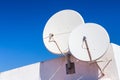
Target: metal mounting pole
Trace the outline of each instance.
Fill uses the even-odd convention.
[[[83,38],[83,41],[85,41],[86,48],[88,53],[88,55],[90,59],[91,62],[92,60],[92,59],[89,48],[87,42],[85,35]]]
[[[90,62],[96,63],[97,67],[100,71],[101,75],[99,78],[103,77],[104,76],[104,72],[103,74],[102,70],[96,61],[93,62],[92,59],[90,51],[88,45],[85,35],[83,38],[83,41],[85,41],[86,48],[90,59]]]

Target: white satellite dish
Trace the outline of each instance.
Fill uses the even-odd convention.
[[[84,21],[81,15],[77,12],[73,10],[64,10],[60,11],[53,15],[48,21],[45,26],[43,33],[43,40],[46,47],[49,51],[56,54],[67,53],[69,51],[68,48],[68,41],[69,35],[74,28],[79,25],[84,23]]]
[[[107,50],[110,42],[108,34],[105,29],[101,26],[97,24],[93,23],[85,23],[87,24],[83,24],[74,29],[70,35],[69,40],[69,45],[70,51],[72,54],[74,56],[80,60],[87,61],[91,61],[96,60],[103,56],[104,54]]]

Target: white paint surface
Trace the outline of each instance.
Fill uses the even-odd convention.
[[[34,64],[33,64],[26,66],[18,68],[4,72],[0,74],[0,80],[40,80],[39,69],[40,71],[40,63],[36,63]]]
[[[76,69],[76,73],[75,74],[67,75],[66,74],[65,66],[66,62],[64,58],[63,57],[47,61],[39,63],[37,63],[22,67],[7,71],[0,73],[0,80],[91,80],[90,76],[91,78],[92,76],[92,80],[96,80],[98,74],[95,73],[98,72],[96,69],[97,68],[95,64],[89,67],[89,64],[85,62],[83,62],[77,59],[72,56],[72,58],[71,58],[73,62],[75,62]],[[103,61],[104,62],[99,62],[100,67],[103,69],[104,65],[105,67],[106,62],[110,60],[111,58],[112,60],[109,65],[105,68],[103,72],[105,73],[105,76],[100,79],[97,80],[120,80],[120,46],[117,45],[112,43],[110,46],[110,47],[106,53],[103,57],[99,59],[99,61]],[[63,62],[63,64],[59,64],[61,63]],[[51,78],[51,79],[48,78],[52,77]],[[40,73],[41,71],[41,75]]]
[[[120,46],[117,45],[112,43],[114,54],[115,59],[117,67],[119,78],[119,80],[120,80]]]

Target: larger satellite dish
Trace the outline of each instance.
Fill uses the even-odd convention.
[[[73,55],[74,56],[80,60],[87,61],[91,61],[96,60],[103,56],[104,54],[107,50],[110,42],[108,34],[105,29],[101,26],[97,24],[93,23],[85,23],[87,24],[83,24],[79,26],[75,29],[74,29],[70,35],[69,40],[69,45],[70,51]]]
[[[67,53],[69,51],[68,46],[68,39],[69,35],[74,28],[79,25],[84,23],[84,21],[81,15],[77,12],[73,10],[63,10],[59,12],[58,12],[51,17],[46,24],[43,32],[43,40],[46,47],[49,51],[56,54]]]

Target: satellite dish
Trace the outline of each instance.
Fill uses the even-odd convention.
[[[60,11],[53,15],[48,21],[45,26],[43,33],[43,40],[46,47],[49,51],[56,54],[67,53],[69,51],[68,46],[68,41],[69,35],[74,28],[79,25],[84,23],[84,21],[81,15],[77,12],[73,10],[64,10]]]
[[[87,61],[91,61],[96,60],[103,56],[104,54],[107,50],[110,42],[108,34],[105,29],[101,26],[97,24],[93,23],[85,23],[87,24],[83,24],[74,29],[70,35],[69,40],[69,45],[70,51],[74,57],[78,58],[80,60]]]

